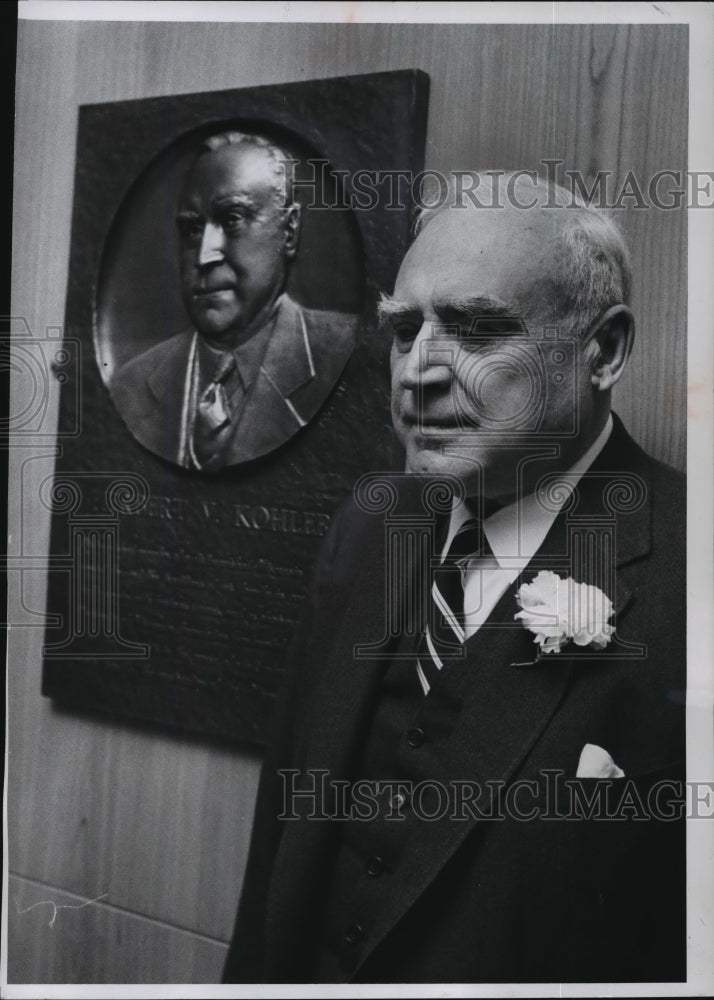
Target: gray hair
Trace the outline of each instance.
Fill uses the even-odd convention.
[[[520,207],[513,210],[550,212],[554,234],[552,275],[554,296],[548,303],[545,295],[540,303],[534,303],[544,323],[557,322],[564,336],[577,337],[587,331],[612,305],[629,304],[631,291],[631,261],[624,237],[615,221],[607,212],[588,203],[576,192],[538,178],[528,192],[535,204],[532,209]],[[415,236],[423,231],[438,214],[455,206],[457,197],[455,181],[452,177],[448,183],[447,198],[441,197],[434,207],[426,207],[419,210],[414,227]],[[513,173],[499,173],[497,178],[505,184],[512,178],[522,180]],[[474,172],[468,176],[479,179],[486,174]],[[463,187],[460,208],[464,208]],[[491,207],[486,203],[481,210]]]
[[[208,153],[213,152],[227,146],[246,146],[263,150],[268,154],[272,162],[274,171],[274,188],[278,207],[287,208],[294,202],[294,191],[292,181],[292,173],[286,167],[284,162],[296,159],[285,149],[264,136],[256,133],[248,133],[235,130],[228,130],[208,136],[201,144],[197,154],[197,158]]]

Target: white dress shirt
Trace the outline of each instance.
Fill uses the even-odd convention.
[[[558,492],[558,503],[551,499],[546,510],[534,493],[501,508],[484,520],[483,525],[485,535],[493,554],[471,560],[465,573],[464,602],[466,639],[473,635],[486,620],[505,591],[527,566],[540,547],[559,512],[581,477],[591,465],[608,440],[613,424],[610,415],[605,426],[595,441],[573,466],[563,474],[563,489]],[[452,509],[446,542],[441,555],[443,560],[454,536],[461,525],[474,515],[465,502],[458,502]]]

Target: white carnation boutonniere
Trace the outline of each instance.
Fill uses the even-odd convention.
[[[552,571],[540,571],[531,582],[522,584],[516,595],[521,610],[513,617],[534,633],[534,640],[539,648],[538,659],[542,654],[559,653],[564,646],[572,641],[578,646],[602,650],[610,641],[615,628],[609,622],[614,610],[612,602],[603,591],[594,586],[577,582],[571,578],[562,578]]]

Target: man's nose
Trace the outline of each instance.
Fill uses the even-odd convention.
[[[434,324],[425,322],[413,342],[400,375],[400,382],[403,388],[413,390],[417,388],[447,386],[451,381],[457,345],[454,341],[439,336],[439,330]]]
[[[199,248],[198,261],[199,266],[206,266],[215,263],[223,262],[224,256],[224,233],[222,227],[213,223],[208,221],[204,227]]]

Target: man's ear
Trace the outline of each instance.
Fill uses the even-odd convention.
[[[296,256],[298,246],[300,230],[300,204],[294,203],[286,208],[285,227],[285,242],[284,246],[286,257],[291,260]]]
[[[634,317],[630,309],[624,305],[617,305],[608,309],[589,333],[586,348],[586,356],[589,362],[592,384],[600,391],[610,390],[620,378],[627,362],[633,345],[635,329]]]

